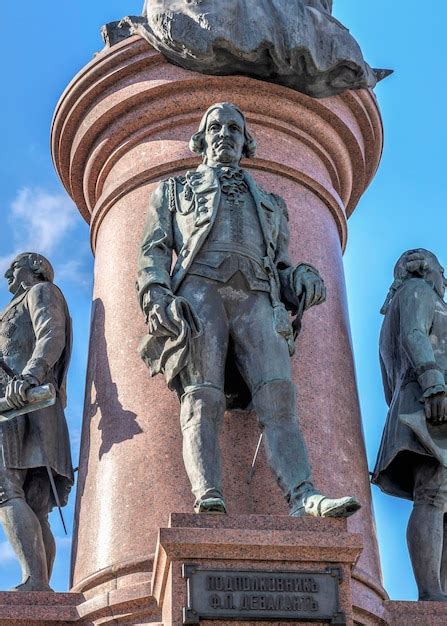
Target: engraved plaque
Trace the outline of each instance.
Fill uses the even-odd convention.
[[[188,606],[183,609],[183,624],[197,624],[202,620],[275,621],[314,622],[325,622],[335,625],[346,625],[346,619],[340,609],[339,596],[339,584],[341,577],[341,570],[337,568],[329,568],[321,572],[292,571],[226,570],[212,570],[193,565],[183,565],[183,576],[187,582],[187,590]]]

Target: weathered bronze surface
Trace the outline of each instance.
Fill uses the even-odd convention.
[[[191,140],[190,148],[204,158],[198,169],[162,182],[152,195],[138,262],[137,288],[149,331],[141,346],[141,353],[152,375],[162,372],[181,400],[181,416],[184,461],[196,500],[196,512],[226,512],[222,486],[219,436],[226,406],[246,408],[251,402],[263,431],[268,461],[289,505],[291,515],[348,516],[360,507],[352,497],[333,501],[316,492],[312,482],[306,446],[298,425],[295,390],[292,380],[290,357],[294,350],[294,340],[303,311],[325,301],[325,286],[317,270],[304,262],[293,266],[289,256],[289,232],[287,208],[281,197],[263,190],[239,164],[243,155],[249,158],[255,154],[256,142],[248,131],[243,113],[233,105],[225,103],[212,106],[204,115],[198,131]],[[173,252],[178,258],[172,268]],[[295,315],[294,325],[288,311]]]
[[[445,285],[444,270],[435,255],[423,248],[405,252],[396,264],[393,283],[382,310],[385,317],[380,335],[380,356],[386,400],[390,408],[372,481],[387,493],[415,501],[407,532],[408,545],[419,590],[420,600],[447,601],[446,579],[447,553],[445,512],[447,503],[447,389],[445,376],[447,371],[447,305],[444,301]]]
[[[365,61],[359,46],[347,28],[332,16],[332,0],[228,0],[224,2],[213,0],[146,0],[143,13],[148,24],[135,24],[135,30],[174,63],[195,71],[221,75],[242,74],[282,84],[315,97],[330,97],[347,89],[374,87],[377,81],[376,74]]]
[[[56,548],[47,515],[54,507],[66,504],[73,481],[73,474],[68,433],[64,412],[66,401],[66,377],[71,351],[71,322],[65,300],[59,288],[53,284],[53,269],[45,258],[35,253],[23,253],[14,260],[5,274],[13,299],[0,314],[0,394],[2,407],[9,406],[10,410],[3,413],[4,420],[0,422],[0,522],[20,562],[23,582],[14,589],[20,591],[48,591]],[[39,400],[36,406],[32,400]]]

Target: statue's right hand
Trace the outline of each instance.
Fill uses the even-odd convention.
[[[143,302],[143,309],[145,313],[149,331],[150,334],[156,336],[169,336],[178,337],[179,330],[173,322],[169,314],[169,306],[175,298],[171,291],[159,285],[153,285],[145,294]]]
[[[6,388],[5,393],[5,397],[7,402],[12,409],[16,408],[20,408],[26,405],[27,401],[27,392],[30,387],[31,386],[29,382],[23,379],[19,378],[20,379],[15,379],[9,382]]]
[[[442,392],[433,395],[425,398],[425,411],[427,420],[435,424],[441,424],[447,421],[447,397],[446,393]]]

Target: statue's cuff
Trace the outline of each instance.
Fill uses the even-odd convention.
[[[446,392],[446,386],[444,385],[438,385],[431,387],[426,390],[423,395],[422,398],[424,400],[431,397],[435,395],[441,394]]]
[[[299,271],[305,272],[306,271],[310,271],[314,273],[318,276],[320,276],[319,272],[315,267],[308,263],[300,263],[294,267],[292,272],[293,276]]]
[[[424,398],[429,389],[440,386],[445,390],[445,379],[443,370],[434,362],[430,362],[418,367],[415,371],[419,385],[423,391]]]
[[[143,306],[143,300],[145,295],[152,286],[156,284],[166,288],[166,289],[171,290],[171,279],[169,273],[163,270],[155,270],[147,269],[139,272],[136,284],[136,287],[138,294],[141,307]]]
[[[49,370],[49,366],[45,359],[41,358],[38,358],[29,360],[23,371],[21,377],[27,380],[29,376],[30,378],[36,380],[39,385],[44,381]]]
[[[38,379],[34,376],[30,374],[25,374],[27,375],[22,375],[20,378],[26,382],[32,387],[35,387],[40,385],[40,383]]]

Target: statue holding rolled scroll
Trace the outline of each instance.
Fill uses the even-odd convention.
[[[288,504],[291,516],[348,517],[361,507],[354,497],[328,498],[314,487],[305,442],[299,428],[290,359],[302,312],[325,301],[324,282],[314,267],[305,263],[293,265],[288,254],[289,230],[287,209],[283,199],[262,189],[240,165],[241,156],[254,157],[256,144],[247,127],[245,117],[239,108],[229,103],[217,103],[205,112],[198,131],[191,139],[190,148],[202,156],[203,162],[197,170],[163,181],[152,195],[139,256],[137,286],[141,306],[145,314],[149,331],[141,346],[141,353],[152,374],[163,373],[170,387],[177,392],[181,401],[180,417],[183,434],[183,457],[195,499],[195,512],[200,513],[226,513],[226,505],[222,484],[219,436],[226,407],[246,408],[251,401],[263,433],[269,464]],[[288,309],[296,315],[293,329]],[[177,260],[172,268],[173,254]]]
[[[394,273],[395,278],[382,310],[385,316],[380,337],[380,357],[386,401],[390,408],[374,473],[373,480],[384,492],[414,501],[414,506],[407,530],[408,545],[421,600],[447,601],[446,575],[447,571],[447,525],[445,518],[447,503],[447,305],[444,301],[446,282],[443,268],[434,254],[424,249],[415,249],[404,253],[397,262]]]
[[[66,399],[66,377],[71,351],[71,321],[65,300],[59,288],[53,284],[53,270],[47,259],[37,253],[23,253],[16,257],[5,274],[13,298],[0,314],[0,394],[1,398],[0,443],[0,519],[5,533],[20,562],[23,579],[14,591],[52,591],[49,585],[55,554],[55,542],[48,520],[49,513],[54,507],[66,504],[73,481],[73,474],[67,425],[64,414]]]

